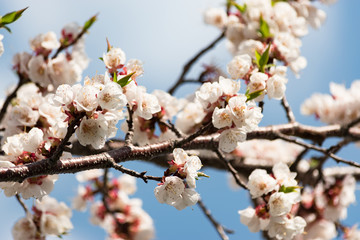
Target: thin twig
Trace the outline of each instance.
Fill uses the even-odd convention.
[[[291,165],[290,167],[290,171],[295,172],[297,169],[297,167],[299,163],[303,158],[306,153],[307,153],[309,149],[308,148],[304,148],[303,151],[300,152],[297,156],[295,160]]]
[[[218,148],[214,148],[213,150],[221,161],[225,164],[227,168],[233,176],[235,180],[238,185],[245,189],[247,189],[246,185],[242,182],[236,169],[232,166],[230,162],[225,159],[223,155],[219,150]]]
[[[126,120],[128,126],[128,130],[125,137],[125,141],[126,145],[128,145],[132,144],[132,141],[134,133],[133,115],[134,112],[132,108],[131,109],[129,104],[127,104],[127,107],[129,118],[130,119]]]
[[[200,198],[197,203],[200,208],[206,216],[210,221],[218,233],[221,239],[226,240],[230,239],[229,238],[226,234],[226,233],[231,234],[235,233],[234,232],[233,230],[227,229],[222,226],[222,225],[217,222],[211,214],[210,210],[206,208],[206,207]]]
[[[1,123],[6,113],[8,107],[12,100],[16,97],[17,93],[17,92],[25,83],[29,82],[29,80],[24,78],[24,76],[22,74],[18,73],[19,81],[16,87],[10,95],[8,95],[2,106],[0,113],[0,123]]]
[[[147,171],[144,171],[140,173],[130,169],[126,168],[121,165],[114,162],[113,161],[112,167],[117,170],[122,172],[123,173],[139,178],[140,178],[146,183],[148,183],[148,180],[152,180],[161,182],[162,178],[163,177],[158,177],[146,175]]]
[[[24,210],[26,215],[28,215],[30,213],[27,207],[21,198],[19,194],[16,194],[15,196],[17,200],[21,206]]]
[[[285,95],[284,95],[281,101],[281,105],[282,105],[286,113],[287,118],[290,123],[292,123],[296,121],[295,118],[293,111],[292,111],[290,106],[287,100]]]
[[[77,36],[70,44],[64,45],[63,44],[58,48],[56,52],[53,56],[52,59],[55,59],[58,55],[60,52],[69,47],[75,45],[78,41],[87,31],[88,30],[83,27],[82,31]]]
[[[185,82],[185,76],[189,71],[195,62],[204,54],[216,45],[220,40],[224,38],[225,34],[225,32],[222,32],[220,36],[219,36],[212,42],[206,47],[203,49],[191,59],[187,62],[187,63],[183,68],[183,70],[178,80],[177,81],[168,91],[169,94],[173,95],[173,94],[178,87]]]
[[[174,147],[181,147],[185,144],[190,142],[196,138],[200,136],[207,131],[213,126],[211,121],[197,131],[191,135],[179,141],[175,141],[174,143]]]
[[[334,154],[327,149],[315,146],[316,145],[306,143],[298,139],[292,138],[288,136],[281,133],[277,133],[279,138],[289,142],[291,142],[307,148],[315,150],[321,152],[330,157],[334,159],[337,163],[341,162],[355,167],[359,167],[360,169],[360,164],[355,162],[346,160]]]
[[[159,122],[164,125],[172,131],[178,138],[182,138],[183,137],[181,133],[180,132],[170,120],[169,119],[167,123],[163,121]]]
[[[76,129],[76,127],[79,123],[81,119],[85,116],[85,111],[84,113],[80,113],[76,118],[72,120],[67,129],[67,132],[65,136],[62,140],[60,144],[58,146],[55,151],[49,159],[52,162],[56,162],[61,156],[66,146],[67,145],[68,145],[69,140],[74,133]]]

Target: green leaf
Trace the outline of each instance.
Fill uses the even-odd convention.
[[[258,67],[259,69],[260,67],[260,63],[259,63],[261,58],[261,54],[256,50],[255,51],[255,58],[256,58],[255,62]]]
[[[131,73],[122,78],[117,81],[116,82],[122,87],[126,86],[128,84],[131,82],[131,77],[136,73],[134,72]]]
[[[270,28],[267,22],[263,19],[262,15],[260,15],[260,29],[259,27],[258,31],[260,34],[262,38],[266,39],[272,37],[272,34],[270,32]]]
[[[245,13],[247,9],[247,5],[246,4],[242,5],[239,4],[233,1],[231,1],[231,5],[235,6],[241,13]]]
[[[296,189],[302,188],[299,186],[292,186],[286,187],[283,185],[282,185],[279,190],[279,192],[289,193],[294,192],[296,192]]]
[[[0,22],[1,25],[9,24],[14,22],[21,17],[22,13],[29,7],[26,7],[26,8],[16,11],[8,13],[1,17]]]
[[[209,178],[211,177],[206,174],[202,172],[198,172],[197,176],[200,177],[204,177]]]
[[[0,28],[4,28],[10,33],[12,33],[10,28],[4,25],[5,26],[1,26],[0,24]]]
[[[99,58],[102,62],[103,60],[104,62],[103,57],[100,57]]]
[[[271,67],[273,65],[271,64],[267,64],[269,59],[270,51],[271,44],[269,44],[269,45],[266,50],[265,50],[263,54],[260,54],[256,49],[255,52],[255,58],[256,56],[255,62],[258,67],[260,71],[261,72],[265,72],[265,68]]]
[[[269,44],[269,46],[267,48],[261,56],[259,60],[259,69],[262,73],[263,71],[264,73],[265,67],[267,64],[269,59],[270,49],[271,44]]]
[[[97,19],[97,15],[99,14],[97,14],[93,16],[87,21],[86,21],[83,27],[83,31],[87,31],[93,24]]]
[[[117,72],[114,72],[113,77],[113,81],[118,83],[117,78]]]
[[[248,93],[249,89],[245,95],[247,98],[246,102],[247,102],[254,99],[263,94],[263,93],[265,89],[263,89],[250,93]]]
[[[320,162],[318,159],[313,158],[311,159],[309,165],[310,163],[310,168],[315,168],[319,166]]]

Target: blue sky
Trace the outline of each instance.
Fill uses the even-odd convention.
[[[202,12],[209,6],[221,7],[224,1],[214,0],[176,0],[172,1],[160,0],[155,1],[137,0],[125,1],[51,0],[13,0],[2,3],[0,14],[30,6],[21,19],[11,26],[13,33],[0,32],[4,37],[5,53],[0,59],[0,84],[3,89],[17,83],[17,79],[11,71],[11,59],[16,52],[29,50],[28,40],[38,34],[52,30],[59,33],[64,24],[74,21],[81,24],[94,14],[99,13],[99,19],[92,28],[86,40],[86,49],[91,61],[83,76],[91,76],[105,71],[103,64],[98,59],[106,49],[106,36],[112,45],[122,48],[127,55],[127,59],[136,58],[144,62],[145,73],[143,78],[139,79],[139,83],[147,87],[149,92],[157,88],[167,90],[180,74],[183,64],[203,47],[219,35],[218,30],[203,23]],[[304,117],[300,115],[299,107],[303,100],[315,92],[329,92],[328,82],[332,81],[349,85],[354,80],[360,77],[359,56],[360,52],[358,46],[360,17],[358,13],[360,0],[339,0],[339,2],[329,7],[322,6],[329,16],[321,30],[312,30],[303,40],[302,54],[308,59],[308,66],[302,73],[300,79],[296,79],[290,74],[287,92],[288,100],[292,106],[298,121],[307,124],[319,124],[311,117]],[[143,207],[154,219],[156,230],[156,239],[218,239],[215,231],[197,206],[180,211],[172,207],[158,203],[152,192],[157,183],[151,182],[146,184],[138,180],[138,191],[135,196],[143,199],[144,203]],[[236,232],[231,239],[260,239],[259,234],[252,234],[240,223],[237,211],[246,208],[249,204],[249,195],[243,190],[233,191],[228,186],[226,173],[208,169],[204,171],[212,178],[199,181],[197,188],[205,203],[211,210],[216,219]],[[23,216],[23,211],[14,199],[0,195],[1,210],[0,224],[2,239],[11,239],[10,230],[17,219]],[[74,212],[73,221],[75,228],[65,239],[104,239],[103,229],[91,226],[88,222],[88,214]],[[202,63],[215,63],[224,69],[231,58],[223,42],[212,51],[205,55],[190,73],[196,77]],[[76,191],[77,184],[73,175],[63,175],[57,183],[52,195],[69,204]],[[265,115],[262,125],[281,123],[287,121],[278,101],[274,100],[265,102]],[[149,164],[132,162],[125,165],[139,171],[148,170],[151,175],[161,175],[164,170]],[[342,157],[352,160],[356,160],[358,148],[349,147],[340,153]],[[358,208],[350,207],[348,223],[355,223],[360,212]],[[184,96],[194,90],[194,85],[181,88],[176,96]]]

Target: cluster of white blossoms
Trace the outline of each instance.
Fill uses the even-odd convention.
[[[50,89],[55,88],[62,84],[73,84],[82,80],[82,71],[88,66],[88,59],[85,53],[85,49],[84,38],[82,37],[73,45],[70,52],[55,54],[51,58],[50,54],[60,48],[64,44],[69,44],[76,39],[77,35],[81,33],[82,27],[73,22],[63,27],[60,40],[58,40],[56,34],[52,32],[37,35],[34,39],[30,40],[30,45],[33,51],[33,53],[22,52],[15,55],[13,61],[14,69],[25,79],[29,78],[33,82],[46,89],[50,87]]]
[[[49,235],[61,237],[63,235],[68,233],[73,227],[73,226],[70,220],[72,213],[70,209],[62,202],[58,203],[56,199],[47,196],[40,200],[36,200],[34,205],[32,209],[33,213],[28,212],[27,216],[23,218],[16,222],[12,230],[13,240],[26,240],[45,239],[45,237]]]
[[[302,44],[300,38],[308,34],[308,25],[314,28],[319,28],[326,18],[325,12],[315,7],[310,0],[294,1],[250,0],[244,0],[241,5],[229,0],[229,4],[236,6],[236,11],[231,11],[231,8],[227,14],[224,9],[211,8],[206,11],[204,17],[206,23],[213,25],[221,29],[225,29],[225,33],[229,50],[235,55],[248,54],[251,56],[255,54],[255,50],[263,47],[263,43],[271,41],[274,48],[273,57],[283,62],[291,68],[296,74],[306,66],[306,59],[300,55],[300,48]]]
[[[73,208],[80,211],[85,211],[87,203],[91,202],[90,210],[91,214],[90,222],[95,225],[102,227],[108,234],[108,240],[134,239],[139,240],[148,240],[154,238],[154,228],[152,219],[142,208],[142,200],[135,198],[130,198],[128,197],[136,192],[136,179],[128,175],[122,175],[116,179],[115,178],[107,182],[107,194],[104,198],[107,206],[105,206],[103,201],[94,201],[97,194],[101,193],[104,184],[101,178],[103,175],[103,170],[96,169],[79,173],[76,177],[79,182],[89,182],[85,187],[80,185],[78,189],[78,194],[73,201]]]
[[[352,81],[351,87],[347,90],[343,84],[330,83],[330,91],[331,95],[327,94],[323,94],[317,93],[313,95],[304,102],[301,107],[301,113],[305,115],[314,115],[321,121],[328,124],[346,124],[360,117],[360,110],[358,107],[360,103],[359,90],[360,92],[360,80]]]
[[[243,158],[243,163],[247,165],[256,165],[271,166],[278,162],[281,162],[289,164],[295,159],[303,148],[301,146],[284,141],[279,139],[271,141],[267,140],[256,139],[247,141],[246,141],[238,145],[236,149],[232,153],[236,156]]]
[[[215,128],[219,129],[220,134],[219,139],[219,145],[220,149],[226,152],[230,152],[235,149],[239,142],[242,142],[246,140],[246,133],[257,128],[262,118],[261,108],[256,106],[255,101],[250,101],[246,95],[238,93],[240,89],[240,82],[225,78],[220,76],[218,82],[209,83],[211,82],[204,83],[196,93],[196,100],[202,105],[203,109],[207,116],[212,116],[212,123]]]
[[[303,236],[303,239],[317,239],[330,240],[336,237],[338,234],[336,230],[337,229],[336,222],[343,220],[347,217],[347,209],[351,203],[354,203],[356,199],[355,197],[356,181],[353,176],[348,175],[341,178],[326,178],[325,184],[320,183],[313,189],[305,188],[301,197],[301,210],[299,213],[307,221],[307,226],[305,230],[307,234]],[[350,232],[346,238],[346,231],[344,231],[345,235],[345,239],[352,239]]]
[[[319,28],[326,18],[325,12],[315,7],[310,0],[298,1],[248,0],[244,0],[243,5],[239,4],[234,1],[228,1],[229,6],[236,6],[226,13],[224,9],[211,8],[206,11],[204,16],[205,22],[225,30],[225,34],[228,46],[234,56],[231,62],[227,66],[227,70],[233,80],[244,79],[248,87],[249,93],[258,92],[263,93],[254,100],[262,101],[266,93],[269,98],[282,99],[285,93],[287,80],[286,74],[288,66],[297,76],[301,69],[305,68],[307,63],[305,58],[301,55],[300,48],[302,44],[300,38],[304,36],[308,33],[308,24],[315,28]],[[284,66],[276,66],[280,60]]]
[[[297,235],[303,233],[307,222],[301,217],[296,215],[296,206],[300,203],[301,197],[299,187],[295,179],[296,173],[291,172],[285,163],[278,163],[274,165],[271,176],[265,170],[257,169],[250,174],[247,186],[253,199],[261,200],[255,209],[251,207],[239,211],[241,222],[249,227],[251,232],[257,232],[261,230],[267,231],[269,237],[277,239],[292,239]]]
[[[41,129],[34,127],[27,133],[21,133],[8,137],[2,148],[6,155],[1,157],[0,164],[1,167],[12,167],[40,161],[48,156],[51,151],[52,140],[49,139],[45,140],[43,131]],[[22,197],[26,199],[33,197],[40,199],[51,192],[58,177],[57,175],[45,175],[29,178],[22,182],[0,182],[0,188],[4,190],[4,194],[9,197],[20,193]],[[64,152],[62,157],[71,157],[71,154]]]
[[[205,174],[198,172],[202,167],[200,159],[196,156],[189,156],[183,149],[177,148],[173,151],[174,160],[169,162],[170,168],[165,171],[163,179],[159,186],[155,188],[154,192],[155,196],[160,203],[165,203],[174,207],[179,210],[186,208],[187,206],[191,206],[197,203],[200,197],[200,195],[195,191],[196,185],[196,181],[199,176],[206,176]]]

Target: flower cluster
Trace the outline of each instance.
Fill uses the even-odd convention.
[[[200,159],[196,156],[188,156],[186,152],[182,149],[177,148],[173,150],[174,160],[170,161],[169,163],[171,166],[164,172],[164,176],[161,183],[154,189],[155,196],[160,203],[165,203],[174,207],[179,210],[186,208],[187,206],[191,206],[197,203],[200,197],[198,193],[195,191],[196,183],[198,176],[207,176],[204,174],[197,171],[202,167]]]
[[[136,179],[128,175],[122,175],[118,178],[107,182],[106,189],[107,192],[104,192],[104,182],[99,178],[103,175],[103,171],[98,169],[84,172],[77,174],[78,181],[83,182],[87,181],[90,183],[85,186],[80,185],[78,189],[78,194],[73,201],[73,207],[78,210],[85,211],[86,209],[87,202],[91,201],[91,206],[90,210],[91,214],[90,222],[101,227],[107,232],[109,240],[131,239],[142,240],[148,240],[154,238],[154,230],[152,218],[142,209],[142,200],[128,197],[136,192]],[[100,193],[104,194],[103,201],[95,201],[95,196]]]
[[[283,141],[278,139],[273,141],[256,139],[257,140],[252,140],[246,141],[238,145],[233,154],[243,158],[243,163],[247,165],[260,165],[269,166],[273,165],[278,162],[281,162],[289,164],[293,161],[303,148],[297,145]]]
[[[33,51],[33,53],[22,52],[15,55],[13,61],[14,68],[24,79],[28,78],[33,82],[46,89],[50,87],[55,88],[62,84],[73,84],[80,81],[82,72],[88,65],[88,59],[85,53],[84,44],[84,38],[82,37],[75,42],[72,42],[80,33],[83,28],[75,23],[70,23],[62,29],[60,41],[58,40],[56,34],[52,32],[37,35],[36,37],[30,40],[30,45]],[[51,53],[55,51],[65,44],[69,44],[74,43],[70,52],[55,54],[51,57]]]
[[[360,90],[360,79],[352,83],[350,88],[347,90],[343,84],[330,83],[330,91],[331,95],[327,94],[321,94],[317,93],[313,95],[302,104],[301,109],[302,114],[307,115],[314,115],[320,120],[325,123],[330,124],[346,124],[360,117],[360,111],[358,107],[360,103],[360,98],[358,93]]]
[[[51,140],[45,141],[43,132],[41,129],[34,127],[27,133],[20,133],[7,138],[6,142],[2,148],[6,155],[1,158],[0,165],[2,167],[11,167],[36,162],[41,160],[47,157],[51,150]],[[1,182],[0,186],[4,191],[5,195],[9,197],[21,193],[22,197],[26,199],[31,198],[29,197],[41,198],[51,192],[58,177],[57,175],[44,175],[35,177],[29,178],[22,182]],[[62,157],[67,157],[72,156],[68,153],[64,153]]]
[[[299,71],[307,66],[306,59],[301,55],[300,48],[302,44],[300,38],[304,36],[308,33],[308,24],[315,28],[319,28],[324,21],[326,16],[325,12],[315,7],[309,0],[299,1],[245,0],[242,6],[234,1],[228,1],[229,11],[226,13],[223,9],[211,8],[206,11],[204,15],[205,22],[221,29],[225,29],[225,35],[227,40],[227,44],[234,57],[227,67],[228,72],[232,79],[244,79],[248,86],[250,93],[260,91],[264,93],[255,99],[260,102],[266,93],[269,98],[282,99],[285,93],[287,80],[286,73],[287,65],[291,68],[294,73],[298,75]],[[278,61],[283,62],[285,66],[276,66]],[[230,7],[235,5],[235,11]]]
[[[269,175],[265,170],[257,169],[250,174],[247,186],[253,199],[261,198],[255,209],[251,207],[239,211],[241,222],[249,227],[250,231],[255,232],[262,230],[266,230],[270,238],[283,239],[292,239],[297,235],[303,233],[306,223],[302,217],[296,215],[296,208],[301,199],[299,188],[295,179],[296,173],[291,173],[286,163],[276,163],[272,170],[273,174]]]
[[[204,83],[196,93],[196,99],[202,106],[204,111],[208,116],[212,116],[212,123],[215,128],[219,129],[220,134],[219,139],[219,143],[220,149],[226,152],[230,152],[235,149],[239,142],[245,141],[247,132],[251,131],[257,128],[258,125],[262,118],[261,108],[257,107],[254,101],[249,101],[249,99],[246,95],[237,93],[240,89],[240,82],[225,78],[220,76],[218,82],[209,83],[211,82]]]
[[[305,239],[320,239],[329,240],[335,238],[337,234],[335,222],[339,222],[347,217],[347,209],[350,204],[355,202],[355,195],[356,181],[354,177],[348,175],[342,178],[327,177],[325,184],[320,183],[313,189],[305,188],[301,197],[301,207],[299,213],[307,221],[307,226],[305,230],[307,234]]]
[[[27,216],[23,218],[16,222],[12,230],[13,240],[38,240],[45,239],[46,235],[60,236],[68,233],[73,227],[70,219],[72,215],[71,210],[62,202],[57,202],[56,199],[46,196],[40,201],[36,199],[35,204],[32,209],[33,213],[28,212]]]

